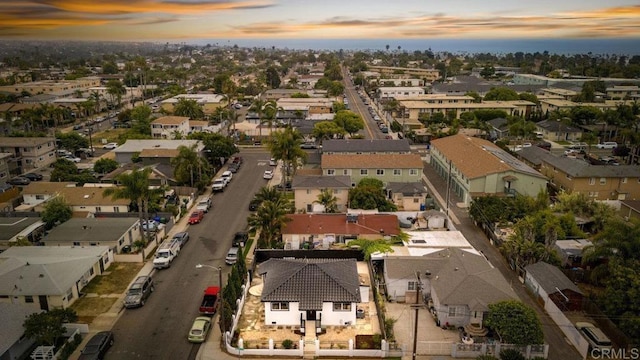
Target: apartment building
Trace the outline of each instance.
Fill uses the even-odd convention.
[[[369,65],[369,70],[375,72],[379,73],[386,76],[400,73],[405,75],[414,76],[424,79],[428,82],[432,82],[440,78],[440,70],[433,68],[427,69],[421,68],[393,67],[389,66]]]
[[[186,136],[190,131],[189,117],[173,116],[163,116],[151,122],[151,135],[153,138],[164,139],[174,139],[178,136]]]
[[[0,153],[8,153],[12,155],[7,161],[15,163],[17,175],[32,170],[48,166],[56,161],[55,150],[55,139],[47,137],[0,137]]]
[[[15,94],[19,94],[25,91],[33,95],[40,94],[68,95],[78,90],[82,91],[86,91],[90,88],[100,86],[100,77],[83,77],[75,80],[67,80],[63,81],[47,80],[23,83],[19,83],[12,85],[0,86],[0,92],[7,92]]]
[[[381,100],[389,99],[394,98],[403,98],[416,96],[425,94],[424,88],[418,87],[379,87],[376,91],[376,97]]]

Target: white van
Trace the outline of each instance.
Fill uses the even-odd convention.
[[[154,268],[159,269],[167,268],[171,266],[172,261],[177,257],[180,251],[181,243],[180,239],[174,239],[171,240],[162,244],[162,245],[156,252],[155,257],[153,261]]]
[[[591,347],[591,351],[599,353],[604,349],[611,349],[612,345],[611,341],[601,330],[591,323],[587,322],[577,322],[576,327],[581,331],[585,338],[589,343]]]

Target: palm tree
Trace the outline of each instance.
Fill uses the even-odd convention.
[[[119,185],[118,187],[112,187],[108,188],[103,191],[104,196],[109,196],[113,199],[126,199],[130,200],[137,210],[140,223],[140,227],[139,228],[141,239],[149,239],[143,235],[145,235],[142,227],[145,204],[149,199],[149,176],[151,172],[151,168],[145,168],[141,170],[135,169],[129,173],[123,173],[117,176],[116,180]],[[147,226],[147,233],[149,230],[149,226]]]
[[[229,124],[227,126],[227,134],[229,131],[229,127],[232,126],[234,135],[235,135],[236,131],[236,124],[238,121],[240,117],[240,115],[237,111],[233,110],[231,110],[228,115]]]
[[[112,105],[115,99],[116,100],[119,108],[121,104],[122,96],[126,93],[126,89],[124,85],[118,80],[109,80],[106,85],[107,89],[107,94],[109,94],[111,98]]]
[[[200,119],[204,118],[204,112],[202,108],[195,100],[191,99],[184,98],[180,98],[174,107],[173,114],[177,116],[183,116],[188,117],[193,120]]]
[[[194,144],[190,147],[182,146],[178,147],[179,154],[171,160],[171,164],[174,168],[174,174],[178,182],[183,183],[189,183],[191,187],[198,186],[198,188],[203,188],[208,180],[208,175],[210,172],[209,164],[206,158],[199,156],[196,150],[198,144]]]
[[[267,142],[267,145],[273,158],[283,161],[284,165],[282,169],[283,173],[283,178],[286,184],[288,179],[289,169],[292,169],[294,175],[299,160],[306,161],[307,154],[300,146],[304,139],[298,130],[288,127],[281,131],[274,132]]]
[[[263,202],[256,213],[252,214],[248,219],[248,223],[252,231],[259,232],[258,244],[259,248],[273,248],[277,240],[279,240],[281,234],[281,230],[289,219],[286,215],[291,207],[291,205],[289,201],[283,197],[281,197],[276,200]]]
[[[320,194],[317,197],[317,201],[313,202],[318,203],[324,206],[324,213],[337,213],[337,199],[329,189],[322,189]]]
[[[262,126],[261,128],[263,118],[264,116],[265,106],[266,102],[260,98],[256,98],[252,103],[252,104],[249,109],[250,111],[254,112],[258,115],[259,121],[259,134],[260,140],[262,137]]]
[[[255,194],[255,198],[261,202],[271,201],[274,202],[280,198],[284,195],[280,192],[274,187],[265,186],[260,188],[258,192]]]
[[[640,260],[640,220],[631,218],[627,221],[617,217],[611,217],[605,224],[603,230],[594,237],[592,245],[585,248],[583,252],[583,264],[598,263],[601,259],[608,259],[610,262],[614,260],[624,261],[633,260]],[[608,263],[599,265],[594,269],[595,274],[604,275],[608,274]]]

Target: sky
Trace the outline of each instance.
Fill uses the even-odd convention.
[[[640,39],[640,6],[637,0],[541,0],[533,1],[509,0],[283,0],[0,0],[0,39],[49,40],[169,41],[183,41],[209,39],[483,39],[618,38]]]

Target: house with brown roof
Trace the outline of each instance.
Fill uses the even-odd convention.
[[[483,139],[458,134],[431,141],[431,164],[439,175],[446,179],[450,179],[452,189],[462,200],[467,207],[475,196],[494,195],[514,196],[518,194],[536,197],[539,192],[546,189],[547,178],[543,175],[506,152],[491,142]]]
[[[67,203],[72,209],[75,217],[86,217],[87,215],[99,213],[124,213],[129,212],[130,199],[114,199],[110,196],[103,195],[105,189],[112,185],[104,184],[98,184],[101,186],[77,187],[65,187],[61,188],[56,192],[57,196],[64,198]],[[46,202],[37,205],[34,209],[37,211],[42,211]]]
[[[350,176],[353,184],[357,184],[361,180],[365,178],[374,178],[380,180],[386,184],[392,182],[417,182],[421,181],[422,169],[423,163],[419,154],[407,153],[409,154],[393,154],[364,153],[360,154],[322,154],[321,165],[323,175],[328,176]]]
[[[186,136],[190,132],[189,117],[175,116],[163,116],[151,122],[151,135],[153,138],[168,139],[174,139],[178,136]]]
[[[571,193],[581,193],[595,200],[640,200],[640,168],[636,165],[593,165],[582,160],[550,155],[541,158],[541,172],[549,178],[549,182],[554,188]]]
[[[198,140],[182,140],[154,139],[132,140],[131,139],[112,151],[115,155],[115,159],[118,163],[123,164],[129,163],[134,155],[139,155],[145,165],[159,163],[170,164],[170,159],[178,154],[178,147],[184,146],[189,148],[194,145],[196,146],[195,151],[203,156],[204,145]]]
[[[26,210],[34,207],[44,202],[57,195],[62,188],[75,187],[77,183],[71,182],[51,182],[41,181],[39,182],[32,182],[23,188],[22,194],[23,198],[22,210]]]
[[[349,240],[360,239],[379,239],[385,236],[395,236],[400,234],[397,215],[389,214],[379,214],[287,214],[287,221],[282,231],[282,237],[285,244],[285,249],[316,248],[328,248],[331,243],[344,243]]]

